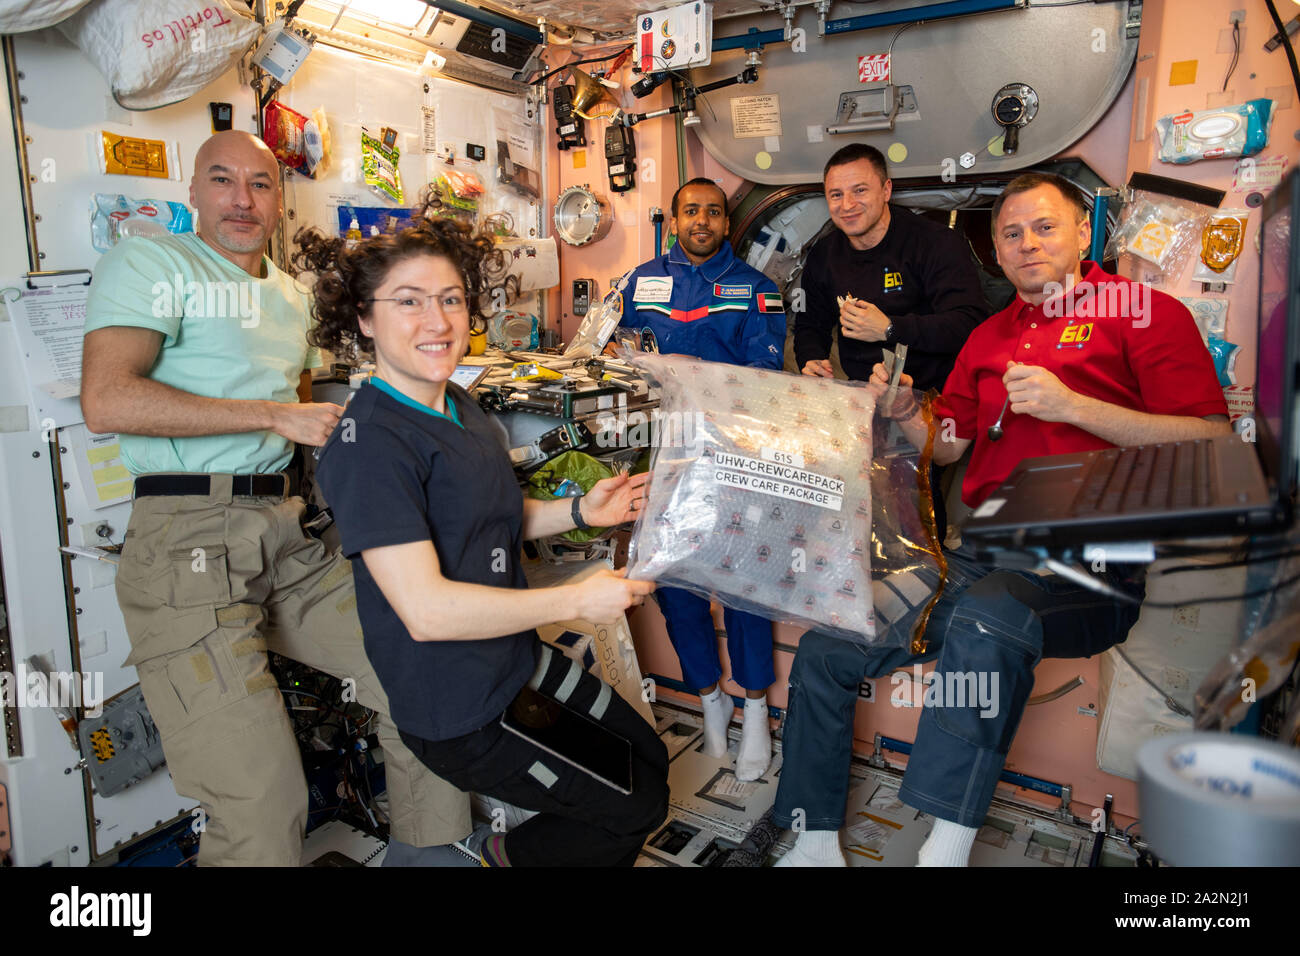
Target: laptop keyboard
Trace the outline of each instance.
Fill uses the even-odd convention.
[[[1149,509],[1189,508],[1208,505],[1211,501],[1209,454],[1210,443],[1205,439],[1125,448],[1107,449],[1098,453],[1074,501],[1071,512],[1075,516],[1120,514]]]

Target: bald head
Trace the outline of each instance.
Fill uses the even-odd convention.
[[[196,177],[207,172],[213,164],[221,165],[232,164],[245,165],[254,168],[261,168],[278,189],[278,162],[272,151],[259,137],[243,131],[225,130],[214,134],[202,144],[196,154],[194,166],[194,173]]]
[[[218,253],[252,274],[261,274],[261,259],[269,237],[278,224],[281,213],[281,201],[278,160],[262,140],[246,132],[230,130],[217,133],[204,142],[196,154],[190,193],[191,203],[198,213],[200,237]]]

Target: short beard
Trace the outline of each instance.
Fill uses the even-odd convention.
[[[213,238],[217,240],[221,246],[231,252],[242,254],[246,254],[261,250],[266,247],[268,240],[267,236],[245,238],[229,235],[220,222],[214,229],[214,234]]]
[[[689,237],[679,237],[679,242],[688,251],[692,254],[698,256],[708,259],[718,252],[724,240],[720,240],[710,248],[706,248],[699,251],[695,248],[694,240],[690,240]]]

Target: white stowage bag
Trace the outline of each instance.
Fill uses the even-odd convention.
[[[733,608],[822,630],[861,643],[876,640],[870,569],[873,394],[861,385],[669,356],[628,353],[627,358],[663,388],[648,503],[631,540],[628,576],[692,590]]]
[[[177,103],[194,94],[232,68],[259,33],[258,23],[225,0],[97,0],[58,26],[60,31],[81,49],[105,77],[117,102],[126,109],[145,110]]]
[[[80,8],[86,5],[89,0],[0,0],[0,34],[6,35],[33,31],[54,25],[76,13]]]

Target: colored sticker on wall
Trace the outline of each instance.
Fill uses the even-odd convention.
[[[1191,60],[1177,61],[1171,64],[1169,85],[1173,86],[1194,84],[1196,80],[1198,60]]]
[[[900,142],[895,142],[890,145],[887,150],[887,156],[889,161],[896,164],[903,162],[907,158],[908,152],[907,146]]]
[[[582,169],[586,167],[587,163],[587,153],[586,149],[574,149],[571,153],[573,160],[573,169]]]
[[[858,58],[858,77],[860,82],[888,82],[890,78],[890,53],[865,55]]]
[[[755,155],[755,164],[759,169],[764,170],[769,169],[772,164],[772,158],[770,154],[765,151],[761,151]]]

